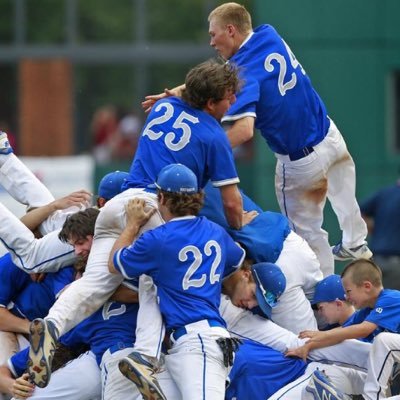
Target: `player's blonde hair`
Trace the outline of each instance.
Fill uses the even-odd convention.
[[[223,26],[230,24],[236,27],[236,28],[241,34],[245,35],[249,34],[252,30],[252,23],[251,16],[244,6],[234,2],[229,2],[221,5],[216,8],[209,14],[208,19],[209,23],[213,19],[217,21],[217,23]]]
[[[355,286],[361,286],[365,281],[369,281],[374,287],[378,287],[382,286],[382,272],[378,265],[376,265],[373,261],[364,259],[358,259],[353,261],[345,267],[341,275],[341,278],[348,277]]]

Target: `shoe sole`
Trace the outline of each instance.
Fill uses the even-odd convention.
[[[147,369],[144,374],[140,371],[141,367],[137,364],[124,359],[119,362],[119,369],[122,374],[128,379],[136,385],[142,396],[144,400],[167,400],[161,389],[158,385],[156,378],[148,379],[144,376],[148,374]]]
[[[55,346],[54,341],[50,338],[50,343],[48,343],[49,348],[46,351],[46,335],[51,336],[48,332],[44,321],[33,321],[30,326],[30,345],[29,358],[27,364],[30,379],[37,387],[43,388],[47,386],[50,380],[51,372],[52,353],[53,355]]]

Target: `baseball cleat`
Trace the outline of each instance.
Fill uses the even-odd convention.
[[[119,369],[123,375],[135,384],[140,392],[144,400],[167,400],[157,380],[154,375],[155,373],[153,365],[149,362],[138,352],[131,352],[128,356],[123,358],[119,363]]]
[[[309,383],[306,387],[306,391],[310,392],[314,396],[314,400],[347,400],[351,398],[344,394],[335,388],[327,376],[322,370],[316,369],[311,376]]]
[[[4,132],[0,131],[0,154],[4,154],[5,155],[9,154],[13,152],[13,150],[9,142],[7,134]]]
[[[29,376],[32,383],[41,388],[46,387],[50,381],[51,373],[51,367],[57,341],[57,330],[52,322],[41,319],[34,319],[30,325],[30,345],[29,356],[27,364]]]
[[[343,246],[341,242],[336,245],[332,247],[332,252],[335,260],[341,261],[359,259],[368,259],[372,258],[373,254],[365,242],[361,245],[353,248],[347,248]]]

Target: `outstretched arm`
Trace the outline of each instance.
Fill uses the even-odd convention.
[[[29,229],[33,231],[38,228],[41,223],[47,219],[50,215],[56,211],[66,209],[73,206],[81,207],[83,205],[87,206],[89,204],[91,197],[91,193],[85,190],[79,190],[59,199],[57,199],[46,205],[41,207],[36,208],[32,210],[26,214],[21,218],[21,222],[25,224]]]
[[[182,91],[185,87],[185,83],[181,85],[176,87],[172,89],[164,89],[164,92],[161,93],[156,95],[150,95],[146,96],[144,101],[142,103],[142,107],[146,113],[150,112],[150,111],[155,103],[159,100],[166,97],[175,96],[180,97],[182,93]]]

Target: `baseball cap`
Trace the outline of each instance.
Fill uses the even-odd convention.
[[[328,276],[316,284],[315,289],[314,297],[311,303],[312,305],[322,302],[329,302],[337,300],[345,300],[345,292],[342,283],[340,275],[333,274],[333,275]]]
[[[265,262],[252,265],[252,274],[256,284],[256,296],[259,307],[268,318],[271,318],[272,308],[276,306],[278,299],[286,289],[286,279],[281,269],[276,264]]]
[[[198,185],[196,176],[189,168],[182,164],[177,163],[175,164],[170,164],[166,166],[161,170],[155,183],[151,185],[148,185],[148,188],[156,188],[167,192],[176,193],[180,193],[193,194],[198,193]]]
[[[115,171],[105,175],[101,180],[99,184],[98,191],[98,196],[106,199],[107,200],[111,199],[122,191],[121,188],[122,184],[126,181],[129,176],[129,173],[121,171]]]

